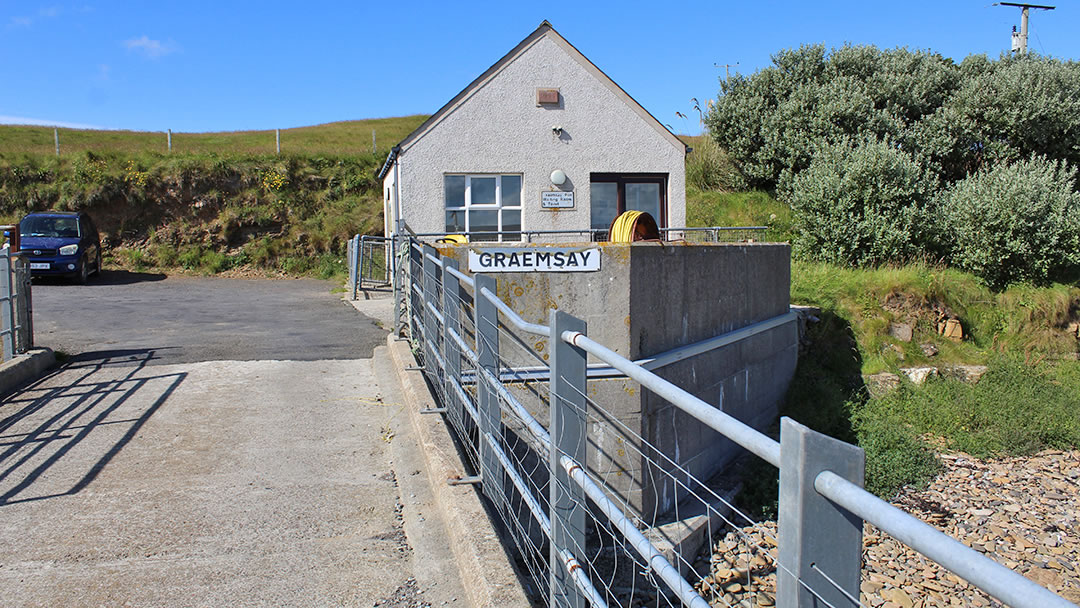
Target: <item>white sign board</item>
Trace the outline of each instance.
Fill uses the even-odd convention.
[[[601,252],[600,248],[567,248],[532,247],[528,248],[497,248],[469,249],[469,270],[473,273],[515,272],[591,272],[600,270]]]
[[[561,191],[550,191],[541,193],[541,209],[549,209],[574,208],[574,191],[565,192]]]

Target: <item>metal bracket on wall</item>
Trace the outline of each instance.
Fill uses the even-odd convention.
[[[430,407],[419,410],[419,414],[437,414],[444,413],[448,411],[446,407]]]
[[[424,369],[423,367],[419,366],[405,366],[404,369],[406,371],[423,371]]]
[[[453,477],[447,479],[447,483],[452,486],[459,485],[474,485],[479,484],[483,481],[480,476],[469,476],[465,477]]]

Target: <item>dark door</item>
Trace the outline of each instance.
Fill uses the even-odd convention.
[[[618,215],[629,210],[648,212],[656,221],[660,228],[667,228],[666,207],[666,188],[667,174],[626,174],[592,173],[590,181],[590,202],[591,228],[599,230],[607,230]]]

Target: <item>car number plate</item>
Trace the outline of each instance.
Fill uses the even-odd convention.
[[[30,263],[30,270],[46,270],[50,269],[50,263]]]

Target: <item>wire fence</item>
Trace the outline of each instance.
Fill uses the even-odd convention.
[[[390,264],[393,254],[391,250],[393,245],[393,240],[383,237],[364,235],[355,235],[347,244],[348,277],[347,288],[352,300],[356,300],[360,291],[366,288],[385,288],[390,285]]]
[[[17,354],[22,354],[33,348],[33,334],[30,266],[26,259],[7,245],[0,249],[0,352],[5,362],[11,359]],[[12,231],[17,230],[16,226],[0,226],[0,229]]]
[[[399,333],[410,338],[441,413],[462,447],[468,476],[457,483],[478,483],[505,532],[532,598],[550,607],[615,606],[742,606],[879,606],[889,599],[860,593],[863,520],[869,521],[1006,603],[1020,607],[1074,605],[862,490],[863,451],[783,418],[778,443],[589,338],[585,323],[561,311],[550,311],[546,325],[525,321],[499,299],[496,279],[486,275],[468,275],[452,260],[414,237],[399,237],[391,247]],[[736,508],[720,479],[698,480],[669,448],[646,440],[639,428],[627,424],[595,388],[602,379],[590,356],[677,407],[684,423],[697,425],[720,440],[726,437],[780,469],[780,511],[778,522],[758,521]],[[549,340],[543,357],[534,346],[537,338]]]

